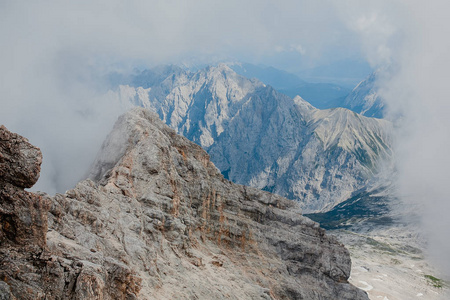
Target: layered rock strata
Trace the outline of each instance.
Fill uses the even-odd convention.
[[[26,216],[15,223],[32,220],[28,227],[37,229],[30,233],[30,242],[25,245],[16,240],[17,232],[2,225],[1,232],[0,299],[114,299],[368,299],[366,294],[348,283],[351,262],[348,251],[335,239],[326,235],[318,225],[302,215],[296,203],[282,197],[226,181],[210,160],[206,152],[162,123],[156,115],[144,109],[135,109],[120,118],[105,142],[91,172],[91,179],[80,182],[74,189],[52,197],[24,192],[22,186],[5,181],[2,176],[1,220],[9,220],[22,211],[6,211],[8,201],[32,208]],[[23,249],[33,244],[33,256]],[[19,195],[11,201],[8,195]],[[14,248],[17,255],[9,255]],[[21,195],[28,195],[33,201]]]
[[[45,293],[43,288],[42,271],[46,263],[40,259],[46,247],[47,217],[51,202],[38,195],[25,191],[24,188],[30,187],[38,181],[42,156],[40,150],[29,143],[27,139],[8,131],[5,127],[1,125],[0,130],[0,299],[44,299]]]
[[[328,211],[341,202],[351,198],[352,194],[363,189],[369,189],[372,181],[383,173],[391,174],[394,168],[392,146],[392,124],[388,121],[364,117],[346,109],[340,108],[323,110],[317,109],[298,96],[293,99],[254,79],[248,79],[239,75],[223,63],[215,67],[208,67],[193,73],[170,67],[160,74],[156,69],[151,77],[146,73],[135,78],[134,87],[120,86],[115,94],[118,99],[129,106],[141,106],[156,111],[164,122],[179,133],[206,149],[214,163],[226,178],[234,182],[265,190],[298,201],[304,210],[310,212]],[[109,96],[114,100],[114,92]]]

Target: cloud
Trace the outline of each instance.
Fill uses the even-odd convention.
[[[398,137],[396,146],[400,193],[406,205],[413,205],[421,208],[422,221],[429,241],[430,253],[443,272],[450,276],[450,236],[448,232],[450,225],[450,219],[447,214],[450,210],[450,193],[447,187],[450,167],[450,135],[447,130],[450,126],[450,96],[446,88],[449,81],[450,60],[448,56],[450,52],[450,42],[447,37],[450,33],[450,21],[448,20],[449,2],[440,0],[430,2],[406,1],[374,1],[369,5],[351,2],[352,12],[346,18],[348,26],[360,34],[363,47],[369,61],[374,65],[392,65],[385,78],[379,82],[382,96],[387,102],[391,116],[402,116],[396,120]]]
[[[323,50],[331,45],[349,52],[352,48],[348,31],[325,1],[300,1],[288,0],[282,2],[265,0],[231,1],[202,0],[194,1],[169,0],[165,1],[121,1],[117,0],[77,1],[44,0],[40,1],[0,1],[0,33],[2,40],[0,49],[1,81],[0,91],[1,100],[0,121],[10,129],[28,137],[33,143],[42,148],[44,159],[41,176],[36,188],[52,193],[56,191],[63,192],[82,178],[102,140],[121,110],[101,97],[105,90],[103,75],[112,70],[120,71],[140,66],[179,62],[189,59],[195,61],[233,57],[259,62],[263,59],[277,54],[274,45],[297,51],[313,60],[321,57]]]
[[[364,52],[368,61],[374,66],[393,65],[395,71],[382,84],[382,92],[392,113],[404,115],[399,122],[398,163],[402,195],[410,203],[421,203],[425,205],[423,221],[429,233],[432,251],[446,270],[450,270],[450,239],[447,231],[450,226],[446,212],[450,211],[449,193],[446,187],[450,168],[448,151],[450,144],[448,131],[450,104],[446,87],[450,78],[448,4],[442,0],[427,2],[415,0],[343,1],[271,1],[267,0],[227,1],[206,0],[190,1],[173,0],[161,1],[85,1],[44,0],[40,1],[0,1],[0,34],[2,38],[0,50],[0,121],[10,129],[27,137],[43,150],[44,160],[41,176],[36,188],[52,193],[69,188],[83,177],[104,137],[123,108],[111,104],[112,100],[104,97],[103,75],[113,70],[193,59],[197,60],[225,57],[235,57],[259,62],[280,52],[297,53],[305,60],[289,61],[289,65],[319,62],[325,63]]]
[[[402,144],[399,157],[399,164],[402,176],[400,182],[403,194],[413,201],[425,204],[423,221],[429,234],[430,250],[437,263],[450,278],[450,262],[449,258],[450,248],[450,236],[448,232],[450,225],[450,219],[444,213],[450,211],[450,193],[447,187],[450,167],[450,135],[447,130],[450,126],[450,119],[448,115],[450,111],[450,96],[446,88],[449,79],[450,61],[448,55],[450,51],[450,42],[446,38],[450,33],[450,23],[447,17],[447,13],[450,8],[450,3],[443,1],[433,1],[432,5],[418,1],[414,1],[410,4],[410,12],[413,19],[407,33],[407,39],[397,58],[401,67],[386,92],[386,96],[396,99],[397,104],[394,108],[400,110],[404,113]]]
[[[309,44],[316,50],[329,41],[336,40],[335,33],[344,27],[338,23],[333,11],[326,6],[307,1],[284,1],[282,5],[275,1],[266,1],[249,0],[244,2],[235,0],[227,1],[129,1],[125,2],[116,0],[106,1],[44,1],[39,2],[17,3],[9,4],[3,11],[5,30],[15,34],[15,40],[21,40],[22,46],[28,45],[48,50],[70,49],[88,54],[101,53],[106,56],[115,56],[140,59],[152,62],[170,61],[187,53],[204,54],[222,52],[236,53],[246,51],[263,53],[273,51],[272,45]],[[328,33],[331,24],[337,31]],[[322,35],[328,35],[324,40]]]
[[[275,52],[279,53],[284,52],[296,52],[302,55],[304,55],[306,54],[306,50],[305,49],[302,45],[298,44],[299,45],[290,45],[290,46],[286,48],[282,46],[275,46]]]

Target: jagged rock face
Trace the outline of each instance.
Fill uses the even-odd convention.
[[[4,126],[0,126],[0,177],[2,182],[7,182],[19,187],[28,188],[34,185],[38,181],[42,160],[42,155],[39,149],[28,143],[28,140],[16,134],[9,132]]]
[[[133,82],[138,87],[120,86],[118,92],[120,99],[126,103],[151,109],[159,114],[160,118],[168,125],[184,136],[205,148],[210,147],[226,128],[226,125],[249,99],[249,95],[265,85],[255,79],[251,80],[238,75],[228,67],[223,64],[218,67],[209,67],[193,73],[176,69],[162,81],[149,80],[155,85],[144,84],[146,76],[136,78]]]
[[[365,116],[379,118],[383,118],[385,114],[385,104],[383,100],[379,95],[377,85],[376,85],[379,74],[380,71],[376,71],[367,78],[359,83],[345,99],[344,98],[343,106],[361,114]]]
[[[392,161],[391,140],[392,125],[386,121],[362,117],[346,109],[317,110],[299,97],[292,99],[257,81],[247,79],[238,75],[224,64],[217,67],[210,67],[195,73],[179,72],[168,77],[161,83],[147,89],[121,86],[120,93],[122,101],[149,108],[158,113],[163,121],[178,132],[206,149],[214,163],[228,179],[234,182],[260,188],[299,201],[306,211],[324,211],[349,198],[352,193],[361,189],[380,171],[380,166],[385,160]]]
[[[50,206],[50,202],[38,195],[24,191],[24,187],[30,187],[38,180],[42,156],[40,150],[28,143],[26,139],[16,134],[10,132],[2,125],[0,131],[0,269],[0,299],[41,299],[44,294],[42,289],[35,285],[40,285],[40,280],[36,278],[45,264],[39,258],[42,254],[46,245],[47,221],[47,213]]]
[[[380,170],[378,169],[382,162],[391,160],[390,138],[391,124],[387,121],[366,118],[348,110],[340,108],[327,110],[317,110],[299,97],[293,100],[272,90],[268,93],[253,95],[252,102],[241,110],[228,125],[228,130],[221,135],[209,150],[212,159],[230,180],[246,184],[294,199],[298,199],[305,211],[325,211],[350,197],[353,192],[364,187]]]
[[[0,266],[4,283],[0,284],[0,295],[14,295],[20,299],[305,299],[367,299],[367,295],[349,284],[350,258],[347,250],[333,238],[328,237],[317,224],[302,216],[296,203],[284,198],[252,188],[236,185],[224,179],[209,159],[208,154],[198,146],[179,136],[160,121],[157,115],[143,109],[136,109],[120,118],[104,145],[91,172],[91,180],[83,181],[64,195],[57,195],[53,198],[34,196],[51,203],[48,216],[47,247],[40,256],[28,262],[42,267],[38,269],[18,269],[13,276],[5,270],[3,261]],[[31,290],[25,296],[25,286]],[[27,272],[29,281],[22,275]],[[17,283],[11,284],[14,275]]]
[[[2,205],[0,212],[0,241],[2,245],[15,244],[30,247],[30,250],[44,247],[46,242],[45,238],[45,234],[47,230],[47,215],[45,209],[47,203],[40,197],[32,193],[24,191],[23,187],[30,187],[36,182],[39,177],[40,167],[42,160],[42,155],[39,149],[30,144],[28,140],[16,134],[9,132],[4,126],[0,126],[0,194]]]

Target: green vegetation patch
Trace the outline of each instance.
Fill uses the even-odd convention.
[[[443,282],[442,280],[431,275],[424,275],[424,276],[433,287],[438,288],[442,288],[443,286]]]
[[[399,251],[393,248],[388,244],[383,242],[381,242],[369,237],[366,237],[366,242],[374,248],[378,250],[380,250],[388,254],[401,254],[402,252],[403,251]]]

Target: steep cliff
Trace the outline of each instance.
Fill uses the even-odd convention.
[[[392,124],[387,121],[364,117],[344,108],[321,110],[315,108],[298,96],[293,99],[254,79],[250,80],[237,74],[226,65],[222,64],[216,67],[209,67],[194,73],[179,70],[155,85],[154,79],[149,81],[154,85],[145,89],[141,87],[120,86],[117,94],[122,101],[131,106],[142,106],[157,112],[163,121],[178,132],[206,149],[214,163],[230,181],[262,189],[298,201],[305,211],[327,211],[337,204],[350,198],[353,192],[361,190],[388,165],[392,170]]]
[[[178,135],[159,120],[158,116],[144,109],[135,109],[120,118],[106,141],[92,169],[91,178],[79,183],[74,189],[52,197],[24,192],[20,184],[9,182],[8,176],[2,175],[1,228],[0,299],[125,299],[367,299],[366,294],[347,283],[351,265],[348,251],[315,223],[301,215],[297,203],[275,195],[226,181],[209,159],[208,154],[198,146]],[[21,225],[28,228],[26,245],[15,238]],[[33,209],[8,210],[8,201]],[[33,149],[37,166],[40,161],[39,150],[27,145],[27,149]],[[12,157],[4,154],[2,145],[2,163],[9,163],[3,157]],[[29,245],[34,246],[33,251],[25,250]],[[23,212],[28,215],[22,218],[17,217]],[[2,134],[9,134],[6,129],[2,128]],[[13,201],[10,195],[17,195]]]
[[[40,150],[28,143],[26,139],[16,134],[10,132],[2,125],[0,131],[0,299],[15,299],[12,295],[20,299],[44,299],[43,279],[39,278],[43,267],[45,267],[45,261],[40,259],[46,246],[47,220],[47,213],[50,207],[50,201],[38,195],[23,190],[34,185],[39,177],[40,168],[42,157]]]
[[[386,109],[384,101],[380,96],[378,90],[377,82],[380,78],[382,72],[380,70],[374,72],[364,80],[360,82],[344,100],[341,104],[342,106],[352,110],[362,115],[370,117],[381,118],[385,117],[385,111]]]

